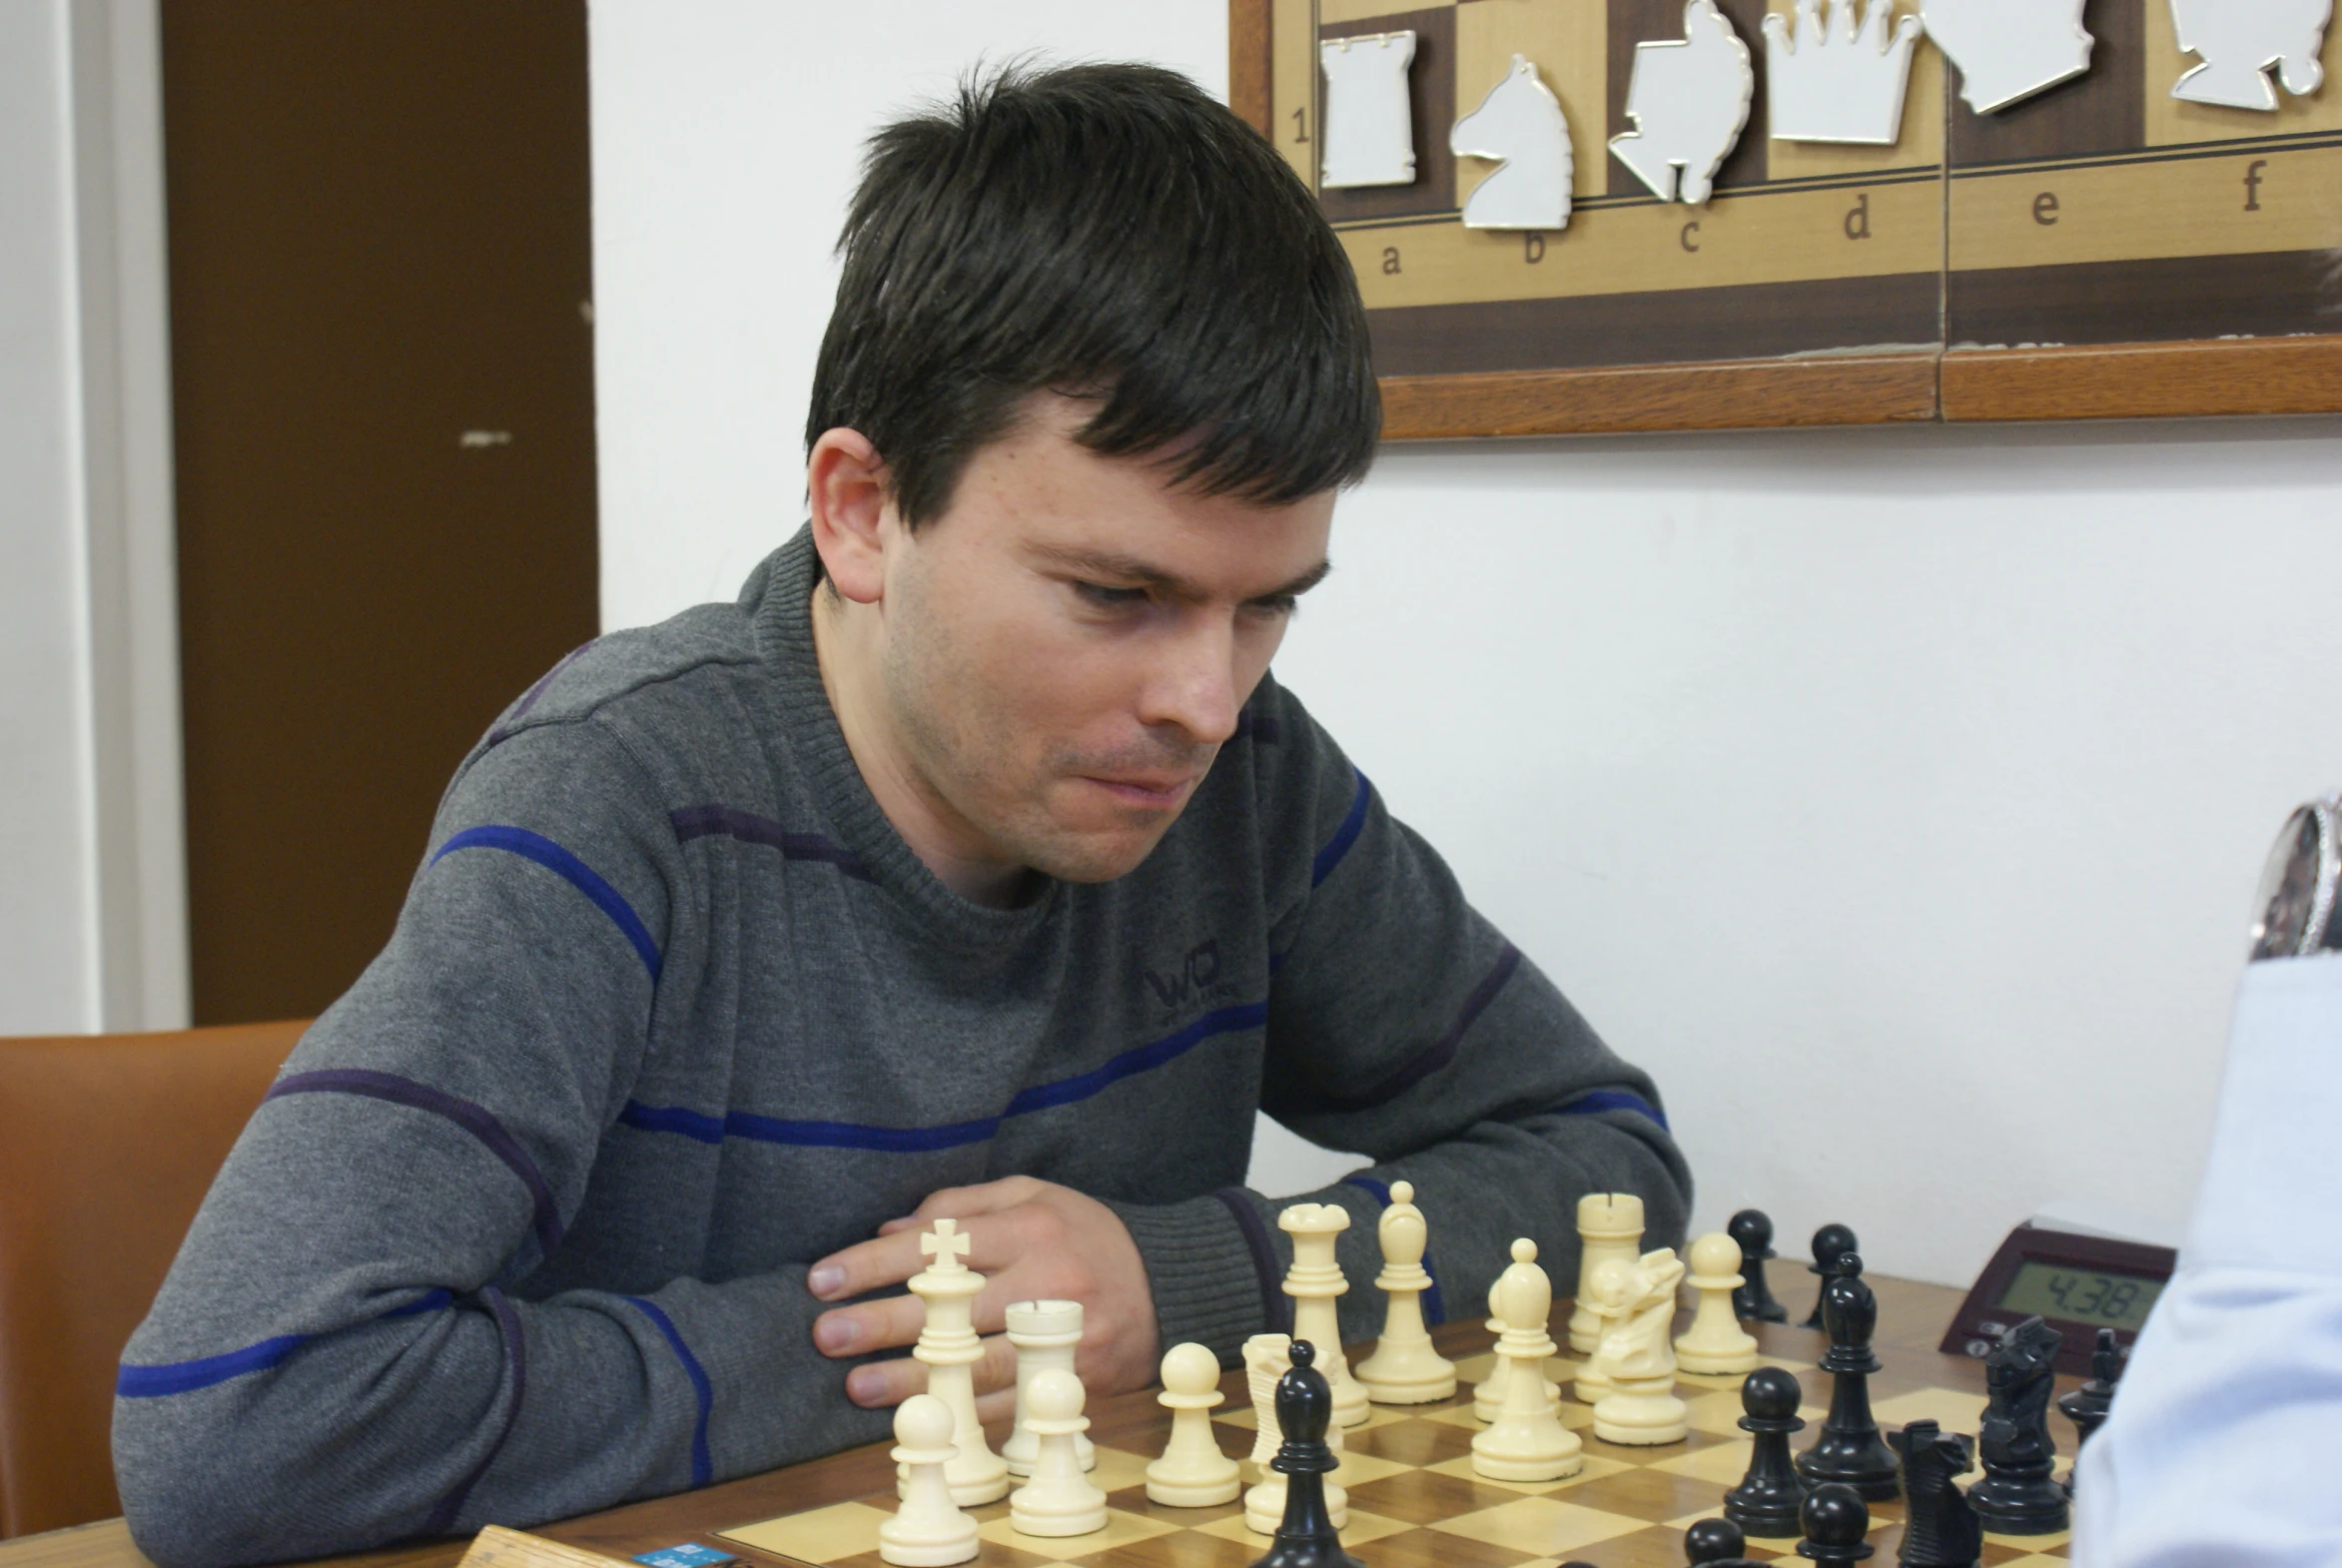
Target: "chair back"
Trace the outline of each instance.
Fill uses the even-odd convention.
[[[148,1310],[207,1190],[307,1024],[291,1022],[154,1034],[0,1039],[0,1539],[110,1517],[121,1512],[111,1461],[110,1432],[117,1367],[126,1341]]]

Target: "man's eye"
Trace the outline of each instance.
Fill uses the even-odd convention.
[[[1078,594],[1086,601],[1098,607],[1109,608],[1127,607],[1146,600],[1146,590],[1138,588],[1115,587],[1089,582],[1077,581],[1074,585]]]

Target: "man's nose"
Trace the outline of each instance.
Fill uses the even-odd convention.
[[[1197,622],[1182,627],[1165,651],[1163,661],[1148,683],[1140,717],[1150,725],[1176,724],[1195,744],[1217,746],[1233,735],[1239,706],[1234,667],[1235,646],[1231,628],[1216,617],[1196,617]]]

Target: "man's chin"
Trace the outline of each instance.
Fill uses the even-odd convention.
[[[1098,884],[1114,881],[1137,869],[1152,854],[1168,830],[1168,822],[1143,832],[1128,830],[1063,835],[1044,844],[1028,846],[1023,858],[1028,866],[1058,880],[1078,884]]]

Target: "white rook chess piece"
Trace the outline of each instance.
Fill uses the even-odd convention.
[[[1086,1390],[1074,1372],[1050,1367],[1036,1374],[1028,1389],[1029,1424],[1039,1440],[1034,1472],[1011,1497],[1011,1525],[1013,1530],[1036,1537],[1071,1537],[1102,1531],[1109,1521],[1106,1495],[1084,1475],[1072,1440],[1090,1424],[1083,1412]]]
[[[951,1440],[958,1449],[944,1470],[954,1502],[964,1508],[996,1501],[1009,1491],[1007,1463],[990,1449],[977,1414],[973,1389],[973,1365],[984,1356],[983,1346],[972,1325],[973,1298],[983,1289],[985,1278],[960,1261],[972,1248],[972,1238],[959,1231],[955,1219],[946,1216],[920,1238],[921,1250],[935,1260],[907,1284],[926,1306],[926,1321],[912,1354],[929,1368],[929,1391],[952,1409],[955,1423]]]
[[[1158,1402],[1172,1411],[1172,1430],[1163,1454],[1146,1468],[1146,1491],[1150,1501],[1170,1507],[1208,1507],[1233,1501],[1242,1486],[1238,1464],[1221,1453],[1211,1429],[1209,1410],[1223,1400],[1216,1386],[1220,1369],[1216,1357],[1202,1344],[1182,1343],[1167,1352],[1161,1364],[1162,1393]]]
[[[1425,1217],[1414,1203],[1412,1184],[1400,1179],[1389,1186],[1391,1200],[1377,1226],[1385,1265],[1374,1282],[1387,1296],[1386,1321],[1375,1352],[1354,1369],[1354,1376],[1373,1402],[1412,1405],[1444,1399],[1456,1391],[1455,1367],[1436,1352],[1423,1322],[1419,1296],[1433,1281],[1422,1265],[1427,1239]]]
[[[1030,1476],[1038,1449],[1038,1437],[1027,1426],[1027,1391],[1031,1378],[1039,1371],[1053,1367],[1073,1372],[1084,1324],[1082,1304],[1074,1301],[1044,1300],[1013,1303],[1005,1311],[1007,1339],[1017,1352],[1017,1406],[1015,1426],[1001,1453],[1011,1475]],[[1097,1462],[1094,1444],[1085,1434],[1076,1436],[1076,1450],[1085,1471],[1094,1469]]]
[[[955,1417],[946,1402],[930,1394],[912,1395],[899,1406],[893,1423],[897,1444],[891,1453],[904,1475],[899,1509],[879,1526],[879,1554],[882,1562],[902,1568],[943,1568],[973,1559],[979,1551],[979,1525],[953,1501],[944,1468],[958,1450],[951,1440]]]
[[[1282,1519],[1286,1501],[1286,1477],[1267,1468],[1281,1444],[1281,1433],[1274,1406],[1275,1387],[1290,1365],[1290,1335],[1260,1334],[1246,1340],[1242,1351],[1247,1370],[1247,1384],[1254,1410],[1256,1439],[1243,1471],[1255,1479],[1243,1497],[1245,1526],[1258,1535],[1273,1535]],[[1345,1457],[1342,1468],[1324,1478],[1324,1492],[1329,1518],[1337,1530],[1347,1526],[1346,1488],[1339,1479],[1348,1465]],[[1343,1448],[1340,1425],[1329,1423],[1325,1439],[1329,1448],[1339,1455]]]
[[[1544,1328],[1551,1306],[1551,1285],[1543,1270],[1536,1265],[1537,1244],[1526,1236],[1512,1243],[1512,1263],[1498,1280],[1496,1296],[1506,1327],[1494,1353],[1511,1364],[1504,1385],[1504,1403],[1493,1425],[1472,1438],[1472,1470],[1494,1480],[1536,1482],[1568,1477],[1583,1467],[1582,1441],[1561,1424],[1556,1409],[1542,1397],[1542,1367],[1556,1347]]]
[[[1601,1330],[1595,1347],[1579,1365],[1572,1391],[1578,1401],[1591,1406],[1613,1391],[1604,1349],[1611,1328],[1624,1313],[1633,1291],[1632,1260],[1606,1258],[1582,1287],[1581,1305],[1589,1306]]]
[[[1640,1256],[1645,1220],[1644,1202],[1638,1195],[1623,1193],[1590,1193],[1579,1198],[1575,1222],[1582,1242],[1578,1290],[1568,1328],[1568,1341],[1573,1351],[1583,1354],[1596,1350],[1603,1328],[1601,1318],[1589,1303],[1590,1286],[1597,1268],[1609,1259],[1631,1264]]]
[[[1674,1341],[1678,1368],[1697,1374],[1740,1374],[1753,1370],[1758,1362],[1758,1341],[1739,1326],[1733,1304],[1733,1292],[1745,1282],[1737,1268],[1742,1258],[1739,1246],[1728,1233],[1714,1232],[1696,1239],[1689,1251],[1690,1272],[1687,1280],[1700,1296],[1692,1325]]]
[[[1316,1367],[1326,1378],[1333,1395],[1334,1426],[1347,1427],[1363,1423],[1371,1414],[1365,1389],[1352,1376],[1342,1349],[1335,1300],[1349,1288],[1335,1256],[1336,1237],[1349,1223],[1347,1211],[1337,1204],[1292,1204],[1279,1213],[1278,1225],[1292,1237],[1293,1261],[1283,1281],[1283,1290],[1293,1301],[1293,1337],[1311,1342],[1316,1354]]]
[[[1672,1393],[1676,1364],[1669,1335],[1685,1266],[1670,1248],[1647,1252],[1633,1269],[1625,1271],[1628,1281],[1625,1308],[1618,1322],[1609,1330],[1598,1353],[1613,1390],[1594,1405],[1593,1431],[1603,1441],[1624,1445],[1651,1446],[1682,1441],[1687,1433],[1687,1406]]]

